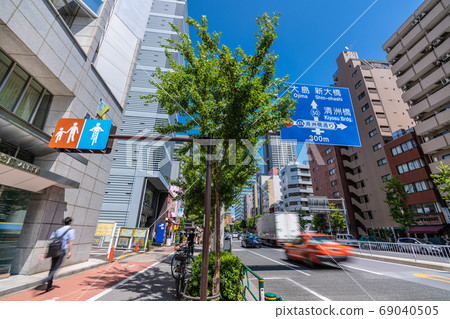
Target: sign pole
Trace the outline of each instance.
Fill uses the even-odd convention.
[[[205,201],[205,219],[203,239],[202,256],[201,276],[200,291],[200,301],[207,301],[208,275],[209,251],[209,242],[210,224],[211,202],[211,186],[212,164],[211,160],[212,152],[212,134],[209,134],[209,142],[207,150],[206,161],[206,178]]]
[[[344,198],[341,198],[342,206],[344,214],[346,224],[347,232],[348,233],[350,233],[350,231],[347,218],[347,211],[346,211]]]

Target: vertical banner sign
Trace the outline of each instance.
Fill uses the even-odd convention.
[[[158,243],[162,243],[164,242],[165,228],[165,223],[158,223],[157,231],[156,236],[155,242]]]
[[[297,100],[296,108],[294,116],[290,119],[286,119],[287,126],[281,129],[281,139],[296,139],[300,142],[304,143],[360,147],[361,144],[354,112],[348,88],[317,86],[313,85],[293,84],[289,89],[291,92],[291,97]]]
[[[102,150],[106,148],[110,130],[112,125],[112,120],[78,119],[66,119],[60,119],[57,124],[49,144],[49,147],[53,148],[76,149],[81,149]]]

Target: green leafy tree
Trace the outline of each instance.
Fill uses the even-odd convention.
[[[345,218],[342,213],[341,211],[337,211],[336,209],[337,209],[336,205],[332,203],[328,203],[329,207],[332,211],[330,213],[330,221],[335,230],[335,232],[340,232],[346,229],[346,225]]]
[[[398,180],[398,176],[394,175],[391,179],[384,182],[385,185],[383,189],[386,193],[386,198],[385,202],[388,204],[391,217],[392,217],[393,221],[401,225],[405,229],[409,228],[415,224],[414,216],[407,204],[408,198],[408,194],[405,189],[405,185]]]
[[[299,210],[299,222],[301,231],[303,231],[309,222],[309,221],[304,218],[305,214],[305,212],[301,210]]]
[[[249,217],[247,220],[247,229],[251,230],[255,230],[256,228],[256,217]]]
[[[313,218],[312,219],[312,225],[313,225],[315,230],[321,233],[325,233],[328,228],[327,221],[324,214],[314,214]]]
[[[450,200],[450,170],[448,165],[444,165],[441,161],[440,164],[437,168],[439,172],[439,174],[433,174],[429,175],[433,178],[433,181],[438,187],[441,192],[442,196],[442,198],[446,200]]]
[[[179,39],[167,39],[168,45],[163,45],[167,57],[173,72],[164,72],[158,68],[155,75],[160,81],[157,92],[144,97],[151,102],[156,102],[167,111],[168,115],[179,114],[185,121],[160,125],[157,129],[161,134],[184,133],[195,138],[212,136],[225,142],[220,147],[216,147],[221,155],[212,165],[212,200],[215,212],[211,220],[216,236],[216,261],[213,282],[213,293],[219,292],[220,278],[220,209],[223,205],[227,210],[235,201],[237,196],[247,184],[249,179],[258,169],[256,161],[250,154],[248,146],[257,144],[259,138],[271,131],[278,131],[285,121],[293,112],[295,100],[291,99],[289,94],[275,98],[289,87],[285,84],[287,77],[281,79],[275,78],[275,66],[278,56],[271,52],[271,47],[276,37],[275,29],[278,25],[279,13],[272,16],[265,14],[257,18],[256,49],[254,55],[248,55],[239,47],[232,52],[227,46],[220,44],[220,32],[209,33],[207,20],[204,15],[200,23],[191,18],[186,18],[186,23],[195,29],[199,41],[194,46],[188,34],[182,34],[178,27],[172,24],[172,28],[176,31]],[[197,157],[184,156],[181,170],[183,177],[174,184],[181,186],[184,192],[183,198],[189,214],[202,215],[204,199],[206,160],[206,146],[201,146]],[[177,51],[185,60],[185,65],[177,64],[169,50]],[[193,149],[193,143],[187,143],[182,152],[186,152]]]

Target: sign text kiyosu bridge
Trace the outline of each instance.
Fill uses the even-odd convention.
[[[297,100],[295,114],[291,119],[287,119],[288,125],[281,130],[281,135],[282,139],[295,139],[300,142],[305,143],[361,147],[357,125],[349,91],[347,88],[319,86],[313,85],[294,84],[290,86],[291,97]]]

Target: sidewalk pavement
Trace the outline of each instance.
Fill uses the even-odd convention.
[[[54,286],[57,288],[45,294],[45,286],[42,281],[49,273],[45,272],[29,276],[23,276],[19,275],[0,280],[0,301],[13,300],[79,300],[87,300],[145,269],[171,255],[174,251],[174,246],[170,247],[154,247],[150,252],[134,252],[124,253],[122,257],[117,259],[112,263],[98,259],[90,259],[85,262],[60,268],[55,276]]]

